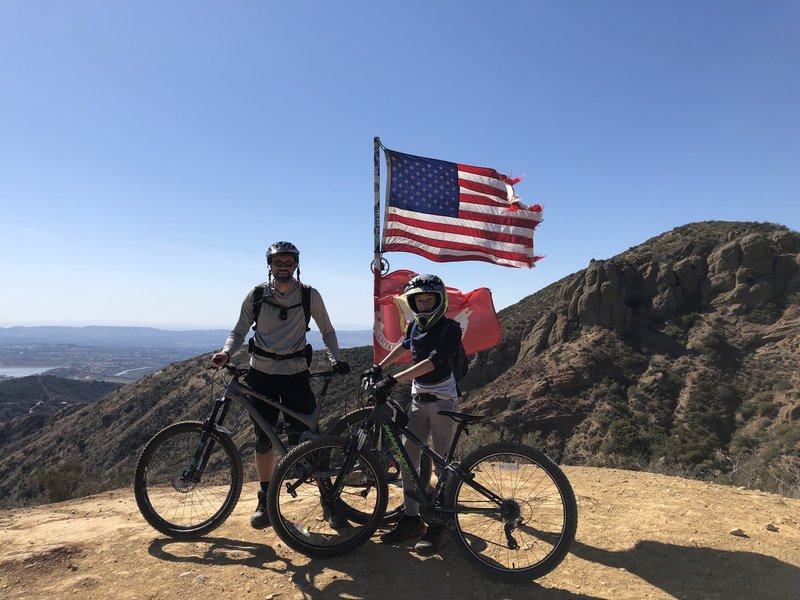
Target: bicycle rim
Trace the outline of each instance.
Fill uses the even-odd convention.
[[[369,453],[360,452],[353,467],[342,475],[346,482],[339,497],[330,505],[327,500],[339,471],[334,465],[342,465],[349,439],[325,437],[305,442],[287,454],[279,463],[273,476],[268,494],[268,509],[271,522],[278,536],[288,545],[299,552],[314,557],[330,557],[347,553],[367,541],[377,527],[386,508],[387,494],[386,485],[382,478],[382,464]],[[334,525],[330,522],[332,516],[342,522]],[[372,481],[363,481],[365,476]]]
[[[458,479],[452,479],[447,496],[447,504],[457,509],[454,525],[455,534],[463,550],[481,567],[496,576],[513,579],[533,579],[548,573],[562,561],[574,539],[577,523],[577,509],[572,489],[563,473],[542,453],[520,444],[498,443],[477,450],[462,462],[462,467],[474,476],[474,480],[504,500],[499,505]]]
[[[242,484],[242,469],[241,460],[233,443],[228,436],[220,432],[211,432],[209,437],[210,449],[206,466],[201,476],[185,477],[201,436],[202,424],[198,422],[186,422],[171,425],[154,436],[144,448],[137,465],[134,482],[134,491],[138,507],[145,519],[157,530],[167,535],[178,538],[194,537],[205,534],[222,524],[232,511],[240,496]]]

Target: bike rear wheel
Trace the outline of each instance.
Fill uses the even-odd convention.
[[[207,458],[202,473],[192,467],[192,462],[202,438],[203,423],[197,422],[181,422],[169,426],[158,433],[146,444],[137,463],[133,484],[136,501],[142,515],[150,525],[163,534],[180,539],[193,538],[206,534],[221,525],[232,512],[240,496],[243,478],[241,459],[233,442],[227,434],[219,431],[210,431],[200,455]]]
[[[563,472],[542,452],[520,444],[499,442],[478,449],[461,461],[461,468],[473,477],[472,481],[483,486],[503,500],[499,505],[461,479],[454,477],[448,482],[445,505],[455,509],[454,534],[462,549],[479,567],[497,577],[515,580],[528,580],[540,577],[552,571],[565,557],[574,539],[577,526],[577,506],[572,488]]]
[[[348,438],[322,437],[308,441],[293,449],[279,462],[272,477],[268,493],[267,507],[271,523],[277,535],[291,548],[310,557],[333,557],[349,552],[367,541],[377,528],[386,509],[387,486],[383,476],[383,464],[370,450],[362,450],[354,457],[353,464],[346,472],[341,472],[350,442]],[[332,494],[334,483],[340,471],[345,483],[339,495]],[[328,522],[331,512],[347,521],[335,528]]]
[[[396,521],[403,512],[403,491],[400,464],[391,448],[385,441],[384,433],[381,427],[376,425],[365,445],[369,445],[379,453],[384,463],[384,472],[386,480],[389,485],[389,499],[387,505],[387,509],[382,522],[384,526]],[[330,428],[326,435],[347,437],[356,432],[373,411],[373,407],[365,407],[350,412],[345,415]],[[427,455],[421,454],[419,477],[426,487],[430,482],[432,471],[431,459]]]

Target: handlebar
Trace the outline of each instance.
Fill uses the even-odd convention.
[[[248,369],[239,367],[230,363],[226,363],[222,368],[231,374],[237,380],[247,374]],[[331,370],[310,373],[310,378],[327,378],[329,379],[337,375],[344,375]]]
[[[246,374],[248,370],[239,367],[230,363],[226,363],[222,368],[232,374],[237,380]]]

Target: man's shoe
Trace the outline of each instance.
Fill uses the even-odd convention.
[[[414,548],[417,553],[423,555],[430,555],[435,553],[449,541],[450,537],[450,532],[444,527],[436,525],[429,525],[424,535]]]
[[[266,509],[266,492],[259,490],[258,493],[258,503],[255,511],[250,518],[250,523],[253,528],[258,529],[262,529],[270,525],[270,521]]]
[[[385,543],[396,543],[408,539],[416,538],[420,536],[425,532],[426,526],[419,516],[408,516],[403,514],[400,519],[392,530],[380,536],[380,540]]]

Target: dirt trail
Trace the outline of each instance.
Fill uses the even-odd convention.
[[[249,483],[232,517],[210,536],[191,542],[176,542],[152,530],[139,515],[131,492],[124,489],[79,500],[28,509],[0,511],[0,597],[17,599],[68,598],[118,599],[247,598],[290,600],[305,598],[502,599],[645,598],[726,599],[796,599],[800,590],[800,500],[664,476],[605,469],[567,467],[565,471],[573,484],[579,507],[579,528],[571,554],[552,574],[524,586],[492,582],[470,566],[454,543],[447,545],[440,556],[420,557],[411,550],[412,544],[395,547],[380,544],[376,538],[348,556],[326,561],[312,560],[287,548],[270,530],[259,532],[249,528],[248,518],[254,504],[255,486]],[[742,536],[729,533],[740,528]]]

